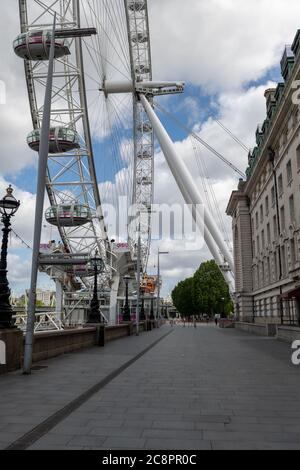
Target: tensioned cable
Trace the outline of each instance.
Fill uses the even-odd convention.
[[[250,150],[242,141],[219,120],[215,119],[215,121],[231,138],[239,145],[248,153]]]
[[[199,172],[204,190],[205,196],[210,211],[213,215],[215,213],[218,219],[220,227],[223,232],[225,236],[225,241],[229,249],[231,248],[229,241],[230,239],[228,231],[225,223],[224,218],[221,212],[211,180],[208,174],[207,167],[204,160],[200,157],[198,148],[199,144],[196,140],[195,145],[192,143]],[[192,141],[193,137],[190,138]]]
[[[180,127],[184,130],[190,135],[192,136],[212,153],[241,177],[246,180],[246,175],[239,169],[228,160],[221,154],[212,147],[205,141],[201,138],[194,132],[184,124],[177,118],[170,113],[164,108],[156,103],[153,105],[165,114],[171,119]]]

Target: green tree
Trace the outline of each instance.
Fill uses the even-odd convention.
[[[174,289],[172,293],[172,300],[175,307],[183,317],[190,317],[196,313],[195,308],[193,301],[193,278],[188,278],[177,285]]]
[[[202,264],[195,274],[193,280],[193,303],[199,313],[205,313],[211,316],[215,314],[221,314],[223,311],[223,302],[224,304],[224,311],[227,315],[234,310],[228,286],[221,273],[215,261],[209,261]]]

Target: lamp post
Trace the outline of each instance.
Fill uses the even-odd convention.
[[[155,320],[154,311],[154,294],[155,293],[151,292],[151,303],[150,314],[150,318],[151,322]]]
[[[98,251],[95,252],[95,257],[90,260],[94,273],[94,284],[93,297],[91,301],[89,310],[88,315],[87,324],[95,324],[102,323],[102,317],[100,311],[100,305],[98,297],[98,275],[104,271],[104,263],[102,259],[98,255]]]
[[[125,303],[124,308],[123,321],[126,322],[130,322],[131,320],[129,304],[128,291],[129,282],[131,278],[129,275],[125,275],[123,279],[124,279],[125,285]]]
[[[1,251],[0,268],[0,329],[7,329],[14,328],[14,323],[12,317],[13,313],[10,301],[10,291],[7,276],[7,259],[8,241],[11,230],[11,225],[10,221],[17,211],[21,203],[15,199],[13,195],[13,190],[11,186],[8,187],[6,195],[0,200],[0,209],[1,219],[4,226],[2,230],[3,234]]]
[[[143,321],[145,320],[145,301],[144,292],[141,288],[141,305],[140,316],[140,320]]]
[[[160,255],[168,255],[169,253],[170,252],[165,252],[158,250],[158,259],[157,270],[158,288],[157,308],[156,319],[158,321],[160,317]]]
[[[221,298],[222,304],[222,317],[223,319],[226,318],[225,311],[225,298],[223,297]]]

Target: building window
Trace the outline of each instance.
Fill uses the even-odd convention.
[[[287,273],[286,268],[286,252],[284,244],[282,247],[281,245],[281,258],[282,270],[282,274],[285,279]]]
[[[271,199],[272,207],[276,206],[275,205],[276,200],[275,199],[275,188],[274,185],[271,189]]]
[[[261,234],[262,244],[262,250],[265,250],[265,236],[264,229]]]
[[[263,221],[263,215],[264,217],[263,210],[263,205],[261,205],[260,208],[260,222],[262,225]]]
[[[274,281],[276,282],[278,279],[278,271],[277,256],[277,250],[274,254]]]
[[[260,252],[260,245],[259,236],[257,236],[257,252],[258,256]]]
[[[288,184],[292,184],[291,183],[293,179],[292,166],[291,160],[287,163],[286,168],[287,174],[287,178]]]
[[[268,283],[270,284],[272,282],[271,275],[271,270],[270,259],[268,256],[267,261],[267,273]]]
[[[269,222],[267,225],[267,241],[268,245],[271,245],[271,230]]]
[[[296,247],[295,239],[294,238],[290,240],[290,252],[291,260],[292,270],[295,266],[295,264],[297,260],[297,256]]]
[[[286,128],[283,132],[281,139],[282,146],[285,146],[287,142],[288,129]]]
[[[290,216],[291,222],[291,223],[295,223],[295,211],[294,196],[292,195],[289,199]]]
[[[255,219],[256,217],[256,229],[258,229],[259,223],[258,213],[256,211]]]
[[[281,232],[283,232],[286,228],[285,213],[285,209],[283,205],[280,210],[281,227]]]
[[[282,196],[283,194],[283,178],[281,174],[278,179],[278,188],[279,196]]]
[[[273,218],[273,224],[274,238],[277,239],[278,233],[278,226],[277,221],[277,217],[276,214]]]
[[[258,263],[257,270],[257,289],[259,289],[260,285],[260,270],[259,265]]]
[[[297,168],[299,172],[300,170],[300,144],[297,148],[296,152],[297,160]]]
[[[265,200],[265,207],[266,215],[270,214],[269,213],[269,197],[267,196]]]

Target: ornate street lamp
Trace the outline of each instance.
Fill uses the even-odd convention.
[[[225,298],[223,297],[221,298],[222,304],[222,313],[221,318],[224,319],[226,318],[225,311]]]
[[[128,290],[129,282],[131,278],[129,275],[125,275],[123,279],[124,279],[126,291],[125,294],[125,301],[123,317],[123,321],[126,322],[130,322],[131,320],[130,310],[129,305],[129,301]]]
[[[153,321],[155,320],[154,311],[154,294],[153,292],[149,295],[151,295],[151,303],[150,316],[150,320]]]
[[[0,264],[0,329],[5,329],[14,328],[14,323],[12,318],[13,312],[10,302],[10,291],[7,276],[7,259],[8,241],[11,230],[11,225],[10,221],[17,211],[21,202],[16,200],[13,195],[13,190],[10,184],[5,196],[0,201],[0,208],[1,220],[4,226],[2,230],[3,234]]]
[[[141,306],[140,317],[140,321],[144,321],[145,319],[145,299],[144,294],[145,294],[143,289],[141,289]]]
[[[104,265],[103,259],[98,256],[98,251],[95,252],[95,257],[90,260],[91,266],[94,272],[94,287],[93,296],[88,313],[88,317],[87,324],[95,324],[102,323],[102,316],[100,312],[100,305],[98,297],[98,275],[103,272],[105,268],[105,263]]]

